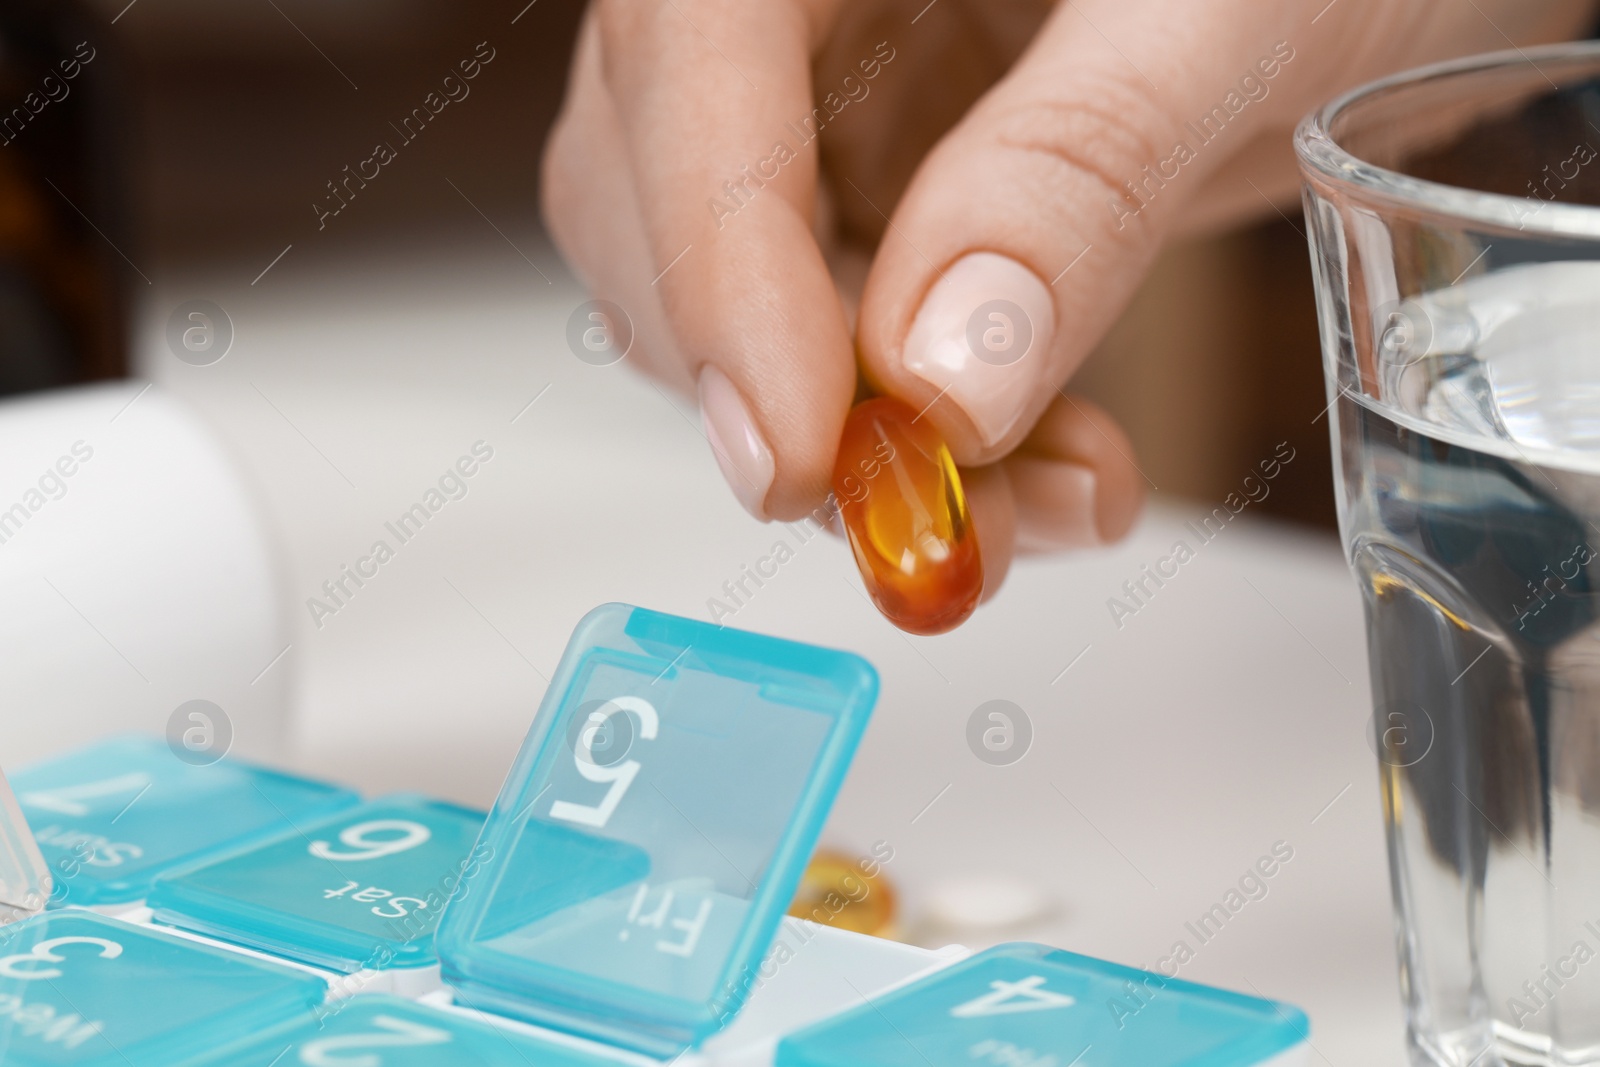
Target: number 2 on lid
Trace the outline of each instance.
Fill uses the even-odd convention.
[[[359,1055],[334,1055],[342,1052],[377,1048],[433,1046],[451,1043],[452,1037],[447,1031],[390,1015],[376,1015],[371,1023],[379,1032],[366,1032],[318,1038],[303,1045],[297,1058],[306,1067],[381,1067],[383,1057],[370,1053]]]

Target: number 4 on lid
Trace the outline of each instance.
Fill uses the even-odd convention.
[[[784,1039],[777,1052],[776,1067],[1081,1067],[1280,1067],[1304,1052],[1308,1026],[1304,1014],[1295,1008],[1033,944],[1001,945]]]

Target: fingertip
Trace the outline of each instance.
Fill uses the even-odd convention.
[[[1019,545],[1028,552],[1079,549],[1114,543],[1129,533],[1142,510],[1146,481],[1133,457],[1132,445],[1119,425],[1105,412],[1088,400],[1062,394],[1041,418],[1019,450],[1004,461],[1015,500]]]
[[[708,364],[701,368],[697,382],[703,429],[719,469],[739,502],[754,518],[764,521],[768,518],[765,502],[775,477],[775,461],[771,448],[736,386],[718,367]]]
[[[961,476],[980,553],[983,570],[983,587],[979,603],[987,601],[997,593],[1007,576],[1014,554],[1018,518],[1013,493],[1005,469],[998,465],[962,470]]]
[[[935,403],[928,415],[953,439],[959,461],[971,463],[993,459],[992,452],[1024,433],[1020,424],[1032,406],[1049,370],[1046,358],[1055,334],[1055,312],[1049,288],[1033,271],[1009,256],[978,250],[962,256],[943,271],[921,302],[897,357],[903,371],[919,379],[959,411],[959,415]]]
[[[1101,485],[1097,471],[1086,465],[1016,453],[1003,462],[1013,487],[1018,512],[1018,539],[1023,550],[1033,552],[1085,549],[1099,547],[1107,542],[1100,519]]]
[[[1134,446],[1121,426],[1104,408],[1085,398],[1061,393],[1059,401],[1048,410],[1024,445],[1024,451],[1082,464],[1096,473],[1096,489],[1093,516],[1101,542],[1108,544],[1121,540],[1133,527],[1142,511],[1148,482],[1134,457]]]
[[[1120,541],[1132,530],[1142,512],[1146,496],[1144,480],[1137,471],[1130,469],[1104,479],[1095,514],[1096,525],[1103,543],[1110,544]]]
[[[699,381],[709,440],[726,477],[745,508],[760,518],[790,521],[814,514],[826,498],[838,445],[857,380],[852,342],[843,308],[823,258],[800,213],[783,201],[759,202],[712,246],[694,248],[660,283],[672,333],[678,341],[687,373]]]

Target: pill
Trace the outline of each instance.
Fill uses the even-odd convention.
[[[897,895],[877,862],[823,849],[813,855],[787,914],[792,916],[851,931],[881,937],[894,937],[896,931]]]
[[[1042,888],[1026,879],[992,872],[984,872],[949,877],[931,886],[925,895],[926,920],[944,930],[970,935],[1011,931],[1042,920],[1052,911],[1050,898]]]
[[[833,486],[847,536],[869,595],[882,613],[901,630],[924,635],[946,632],[963,622],[976,607],[983,585],[982,564],[961,481],[950,452],[933,426],[904,402],[880,396],[861,402],[849,412],[833,474]]]

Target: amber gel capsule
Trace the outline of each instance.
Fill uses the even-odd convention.
[[[856,405],[848,415],[833,475],[833,486],[854,556],[872,600],[888,619],[902,629],[918,635],[946,632],[963,622],[977,605],[984,580],[977,540],[956,466],[946,445],[932,425],[900,400],[879,396]]]
[[[872,858],[857,858],[822,848],[812,857],[788,911],[788,915],[854,932],[893,939],[896,932],[897,895],[882,869],[882,863]]]

